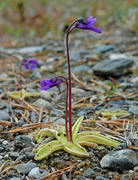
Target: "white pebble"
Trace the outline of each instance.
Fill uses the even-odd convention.
[[[28,176],[31,178],[39,178],[41,174],[40,175],[39,167],[37,167],[33,168],[29,173]]]
[[[7,145],[8,143],[9,142],[5,140],[1,143],[4,145]]]

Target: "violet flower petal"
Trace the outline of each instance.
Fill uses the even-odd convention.
[[[41,86],[40,90],[47,90],[55,86],[58,86],[61,82],[62,84],[63,80],[57,77],[56,77],[49,79],[45,79],[40,82],[40,86]]]
[[[88,17],[88,19],[86,19],[82,20],[84,19],[80,20],[79,24],[77,21],[75,28],[77,28],[87,30],[93,31],[97,33],[102,33],[102,30],[101,29],[94,26],[93,26],[96,21],[96,18],[94,18],[92,16]]]
[[[23,62],[25,69],[30,70],[34,70],[36,68],[38,61],[34,59],[30,59],[29,61],[29,59],[25,59]]]

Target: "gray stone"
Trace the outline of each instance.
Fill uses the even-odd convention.
[[[43,77],[42,76],[40,72],[39,73],[38,69],[35,69],[32,73],[31,77],[29,77],[33,80],[39,79]]]
[[[15,142],[14,140],[15,145],[14,143],[15,147],[25,148],[26,147],[32,147],[33,146],[31,138],[28,137],[24,135],[19,135],[15,137]]]
[[[35,155],[33,152],[27,152],[25,153],[27,158],[29,159],[33,159]]]
[[[58,56],[53,56],[55,57],[51,57],[47,58],[45,62],[48,63],[52,63],[60,59],[59,58]]]
[[[2,143],[3,145],[7,145],[8,143],[7,139],[6,141],[5,139]]]
[[[1,75],[0,73],[0,78],[8,78],[8,74],[4,73],[2,73]]]
[[[129,57],[125,54],[119,53],[113,53],[115,54],[110,54],[109,58],[110,60],[117,59],[127,58]]]
[[[100,162],[100,164],[102,168],[106,168],[116,171],[121,172],[125,170],[134,169],[132,168],[138,164],[138,160],[136,154],[133,150],[127,149],[123,149],[125,150],[115,151],[110,153],[104,156]]]
[[[19,155],[19,153],[17,152],[10,152],[10,157],[14,159],[15,160]]]
[[[72,70],[73,73],[81,73],[86,72],[91,68],[89,66],[85,65],[79,65],[74,68]]]
[[[100,45],[98,46],[92,50],[92,52],[97,53],[104,53],[112,50],[116,48],[115,47],[114,45]]]
[[[58,109],[55,109],[51,111],[51,114],[56,116],[60,116],[64,115],[63,111],[62,111]]]
[[[40,95],[42,99],[47,100],[51,100],[52,99],[51,94],[52,96],[51,91],[41,91]]]
[[[138,106],[136,105],[131,105],[129,109],[129,112],[134,113],[132,114],[138,115]]]
[[[61,118],[57,120],[53,123],[58,124],[65,124],[65,119]]]
[[[22,54],[29,54],[37,52],[41,52],[45,50],[46,48],[47,50],[47,45],[41,45],[39,46],[31,46],[20,48],[6,48],[0,47],[0,52],[5,52],[9,54],[19,53]]]
[[[138,172],[138,166],[137,166],[135,167],[134,168],[134,172]]]
[[[120,76],[127,72],[128,70],[132,65],[134,61],[130,59],[123,58],[121,59],[105,60],[102,61],[97,64],[93,67],[93,71],[95,75],[104,76]]]
[[[19,141],[23,143],[26,143],[27,145],[31,143],[32,140],[30,140],[32,139],[25,135],[19,135],[14,138],[16,139],[14,140]]]
[[[30,115],[31,122],[36,123],[38,120],[38,114],[37,116],[36,112],[31,112]]]
[[[65,50],[64,47],[58,47],[54,49],[57,53],[64,53]]]
[[[125,103],[125,100],[117,100],[115,101],[109,101],[108,104],[112,106],[122,107]]]
[[[13,177],[11,178],[7,179],[9,180],[21,180],[21,178]]]
[[[3,112],[1,109],[0,114],[0,120],[6,121],[10,120],[10,118],[7,112],[3,110]]]
[[[81,55],[80,52],[76,51],[70,51],[70,60],[73,61],[79,61],[81,59]]]
[[[76,96],[80,96],[85,94],[85,91],[83,89],[77,88],[72,88],[72,95]]]
[[[101,176],[97,176],[96,179],[97,180],[109,180],[109,179]]]
[[[68,180],[67,176],[64,174],[62,176],[62,180]]]
[[[15,169],[19,172],[17,173],[24,174],[28,174],[32,169],[36,167],[36,164],[31,162],[29,162],[25,164],[20,164],[14,167],[14,169]]]
[[[38,100],[34,102],[34,104],[43,108],[45,108],[49,110],[52,110],[53,109],[53,105],[47,101],[42,99],[38,99]]]
[[[22,160],[22,161],[26,160],[26,155],[19,155],[19,157],[15,160],[16,162]]]
[[[89,177],[94,174],[94,171],[90,168],[86,169],[83,173],[84,178],[85,177]]]
[[[132,79],[131,83],[132,82],[134,87],[138,87],[138,77],[136,77],[133,79]]]
[[[41,175],[39,168],[40,167],[35,167],[32,169],[31,170],[28,175],[30,178],[39,178]]]

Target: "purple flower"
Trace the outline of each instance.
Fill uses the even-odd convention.
[[[50,79],[45,79],[40,82],[40,86],[41,86],[40,90],[47,90],[55,86],[57,86],[64,81],[62,79],[58,77],[55,77]]]
[[[38,64],[38,61],[34,59],[25,59],[23,62],[25,69],[30,70],[34,70],[35,69],[37,64]]]
[[[85,19],[81,18],[75,23],[74,27],[71,31],[76,28],[87,30],[93,31],[97,33],[102,33],[102,30],[94,26],[95,21],[96,23],[96,18],[94,18],[91,16],[89,17],[87,18],[89,19]]]

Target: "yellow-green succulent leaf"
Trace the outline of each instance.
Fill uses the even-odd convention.
[[[61,144],[62,143],[56,140],[55,140],[53,141],[52,141],[39,147],[37,150],[37,152],[34,159],[36,160],[40,160],[47,157],[54,152],[58,150],[62,150],[63,149],[63,145]]]
[[[81,133],[80,132],[77,136],[76,141],[81,144],[81,142],[90,142],[98,144],[106,145],[116,147],[120,145],[120,144],[119,142],[112,139],[106,136],[100,134],[96,134],[90,135],[92,134],[84,136],[84,133],[81,137]]]
[[[79,141],[78,144],[82,146],[87,146],[91,147],[98,146],[96,143],[83,141]]]
[[[42,137],[47,137],[48,136],[49,137],[54,136],[55,137],[58,133],[58,131],[54,129],[47,128],[43,128],[45,129],[39,130],[41,131],[37,134]]]
[[[28,92],[23,89],[21,90],[23,91],[15,91],[9,92],[8,90],[7,95],[15,99],[22,99],[26,97],[29,97],[40,96],[40,94],[36,92]]]
[[[89,157],[89,155],[87,151],[81,146],[77,143],[68,142],[68,143],[64,145],[64,151],[66,151],[66,152],[76,156],[83,157]]]
[[[82,115],[79,119],[78,117],[78,119],[73,126],[72,131],[73,141],[75,139],[78,132],[80,128],[80,126],[84,118]]]
[[[45,128],[43,129],[40,130],[40,128],[38,132],[38,130],[34,133],[32,133],[32,135],[37,142],[39,143],[43,141],[46,137],[54,137],[57,135],[55,134],[59,134],[57,133],[59,132],[54,129]]]
[[[131,114],[127,111],[123,110],[110,111],[112,110],[100,110],[95,112],[97,116],[99,114],[100,114],[104,117],[114,118],[118,117],[127,116]]]

